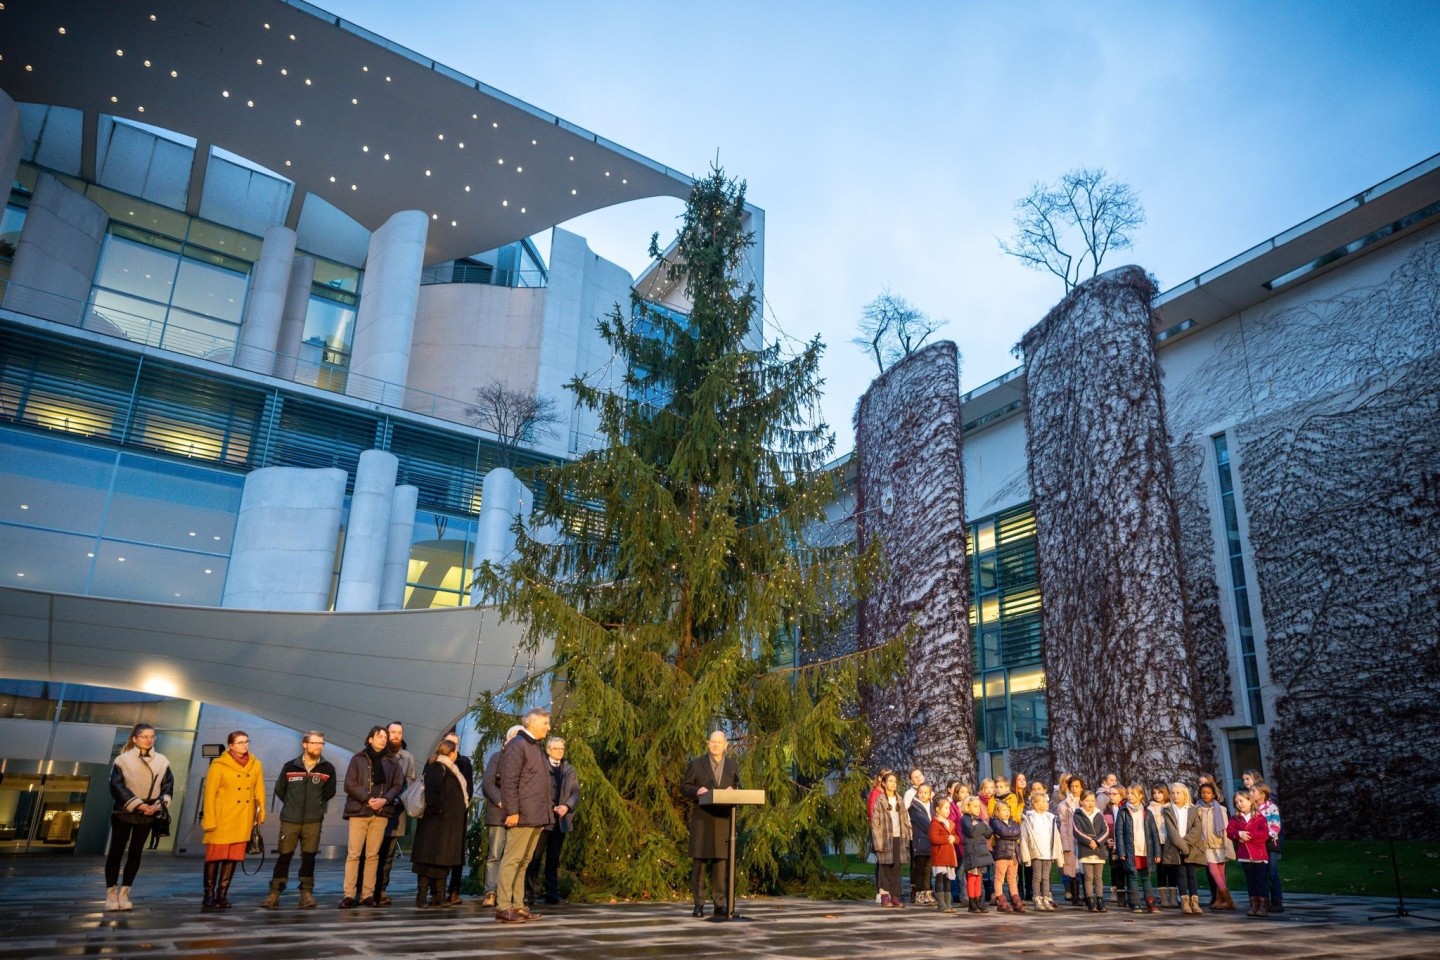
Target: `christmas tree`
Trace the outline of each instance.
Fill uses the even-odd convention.
[[[760,313],[753,285],[738,282],[753,238],[744,230],[744,189],[717,169],[694,185],[675,244],[663,256],[667,278],[683,285],[689,314],[657,307],[633,293],[629,313],[618,308],[600,323],[600,332],[625,367],[624,392],[598,390],[579,379],[569,385],[583,406],[598,411],[604,447],[534,475],[538,498],[530,528],[564,531],[546,542],[520,534],[516,560],[505,568],[483,567],[477,574],[504,614],[525,625],[532,653],[553,642],[553,666],[499,699],[481,698],[475,717],[490,744],[514,718],[514,709],[547,681],[583,794],[566,854],[589,895],[667,898],[688,880],[687,803],[678,790],[687,759],[702,752],[709,731],[723,728],[735,746],[743,786],[766,790],[767,806],[744,813],[737,884],[760,890],[833,890],[820,859],[824,843],[865,837],[865,775],[852,765],[865,753],[866,731],[857,709],[857,677],[886,656],[883,650],[824,659],[815,653],[848,616],[847,603],[875,572],[875,554],[857,557],[844,538],[825,538],[825,507],[838,497],[831,432],[819,418],[818,337],[790,352],[753,335]],[[650,256],[663,258],[656,238]]]

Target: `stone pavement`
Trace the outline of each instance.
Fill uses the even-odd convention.
[[[391,908],[335,910],[342,871],[339,861],[323,861],[316,873],[321,909],[298,911],[293,877],[282,910],[266,911],[257,906],[266,893],[270,861],[257,876],[236,875],[229,912],[200,913],[200,862],[153,855],[141,867],[131,913],[104,913],[102,865],[98,858],[0,860],[0,960],[79,956],[286,960],[326,957],[447,958],[528,958],[592,960],[711,955],[731,960],[900,956],[910,958],[988,956],[1055,958],[1063,956],[1132,957],[1262,957],[1266,960],[1336,957],[1440,958],[1440,924],[1417,919],[1365,919],[1395,908],[1392,900],[1290,895],[1285,915],[1258,921],[1237,913],[1189,917],[1173,909],[1152,917],[1114,911],[1098,916],[1063,906],[1055,913],[941,916],[927,909],[884,910],[868,903],[763,898],[740,902],[751,923],[709,924],[691,918],[688,904],[576,904],[547,908],[541,922],[501,926],[471,898],[455,909],[415,911],[412,878],[398,862]],[[1409,909],[1440,918],[1440,902],[1416,900]]]

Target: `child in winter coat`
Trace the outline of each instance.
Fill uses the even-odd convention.
[[[908,803],[908,813],[911,821],[912,851],[910,866],[910,880],[912,899],[916,905],[935,905],[929,890],[931,884],[930,863],[931,849],[930,836],[930,824],[933,817],[932,806],[932,789],[928,783],[921,783]]]
[[[1152,810],[1146,806],[1144,787],[1133,783],[1127,790],[1127,802],[1117,810],[1115,817],[1116,854],[1124,862],[1127,887],[1127,897],[1133,913],[1158,913],[1159,909],[1156,902],[1155,868],[1160,858],[1161,842],[1157,819]]]
[[[1234,844],[1238,861],[1244,873],[1249,904],[1248,917],[1268,917],[1267,898],[1269,855],[1267,848],[1268,828],[1265,816],[1260,814],[1250,793],[1241,790],[1233,798],[1235,812],[1229,819],[1225,833]]]
[[[989,847],[992,831],[986,818],[982,816],[981,798],[971,797],[968,801],[961,823],[961,833],[964,845],[963,866],[966,876],[966,890],[970,913],[988,913],[988,907],[984,901],[983,876],[986,868],[993,866],[994,862]]]
[[[1020,854],[1022,862],[1031,869],[1032,879],[1033,905],[1036,911],[1055,911],[1055,906],[1051,893],[1051,875],[1055,862],[1063,857],[1063,846],[1057,819],[1049,810],[1049,798],[1043,790],[1032,793],[1030,809],[1026,811],[1022,820]]]
[[[1017,876],[1021,825],[1012,817],[1012,810],[1008,802],[996,802],[994,815],[990,821],[992,836],[992,856],[994,860],[994,888],[998,911],[1024,913],[1025,909],[1019,891]],[[1007,882],[1009,886],[1008,903],[1006,889]]]
[[[1097,806],[1095,793],[1087,790],[1081,795],[1081,808],[1073,815],[1074,847],[1077,860],[1083,871],[1083,898],[1088,912],[1106,912],[1104,893],[1103,871],[1108,858],[1108,841],[1110,833],[1103,815]]]
[[[929,835],[931,850],[931,867],[933,892],[938,911],[944,913],[956,913],[951,896],[951,884],[955,878],[958,865],[957,846],[959,842],[950,815],[951,801],[943,796],[935,801],[933,815],[930,822]]]

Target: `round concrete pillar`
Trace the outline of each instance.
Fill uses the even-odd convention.
[[[234,365],[239,368],[268,374],[273,371],[281,322],[296,244],[296,233],[285,226],[276,224],[266,228],[260,257],[252,269],[245,307],[235,352]]]
[[[416,509],[418,502],[418,488],[412,485],[401,485],[394,488],[386,549],[386,556],[381,588],[379,610],[398,610],[404,607],[405,588],[409,578],[409,565]]]
[[[291,263],[278,337],[273,372],[275,376],[288,380],[295,379],[316,264],[314,258],[306,256],[296,256]]]
[[[346,479],[345,470],[272,467],[253,471],[246,476],[234,537],[234,545],[221,603],[223,607],[285,611],[324,611],[328,606],[337,538],[342,514]]]
[[[346,389],[348,395],[398,406],[402,402],[407,376],[429,218],[423,211],[410,210],[396,213],[372,235],[368,251],[364,282],[357,318]]]
[[[474,563],[476,567],[487,561],[497,565],[504,564],[512,558],[516,543],[516,535],[513,528],[517,517],[528,524],[534,495],[508,468],[500,467],[490,471],[483,480],[481,509],[479,517]],[[489,600],[477,585],[472,587],[471,604],[487,604]]]
[[[335,611],[373,611],[379,609],[398,460],[392,453],[369,449],[361,454],[357,468],[335,605]]]

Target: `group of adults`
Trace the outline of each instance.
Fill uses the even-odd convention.
[[[1063,773],[1053,791],[1024,777],[985,779],[976,793],[960,780],[933,787],[919,768],[912,768],[903,794],[897,773],[885,769],[877,776],[868,800],[879,903],[903,907],[901,866],[910,864],[911,903],[934,905],[948,913],[963,884],[971,912],[1024,912],[1027,900],[1036,911],[1055,910],[1050,890],[1052,868],[1059,871],[1065,902],[1096,912],[1106,912],[1105,872],[1108,866],[1112,901],[1137,913],[1156,913],[1163,907],[1176,907],[1188,914],[1200,914],[1200,876],[1208,883],[1211,911],[1235,910],[1226,877],[1226,864],[1237,860],[1245,874],[1251,917],[1284,912],[1280,879],[1281,823],[1279,808],[1257,770],[1244,771],[1242,788],[1227,800],[1213,777],[1201,776],[1194,792],[1184,782],[1122,785],[1116,773],[1105,774],[1095,790],[1089,790],[1081,776]]]
[[[297,848],[301,855],[298,907],[315,908],[315,864],[327,809],[341,788],[348,831],[341,909],[390,906],[391,871],[399,839],[407,835],[406,801],[418,814],[409,856],[416,879],[416,908],[458,906],[475,784],[471,760],[460,751],[457,732],[446,734],[421,766],[406,746],[402,722],[371,726],[363,747],[350,758],[343,780],[323,755],[326,737],[319,730],[303,733],[300,754],[284,763],[273,790],[281,822],[275,864],[262,908],[279,908]],[[549,737],[550,711],[536,708],[507,733],[505,745],[488,760],[481,783],[489,845],[483,906],[496,906],[496,921],[514,923],[541,918],[528,907],[538,898],[542,870],[546,902],[557,903],[560,849],[579,800],[578,778],[565,757],[564,739]],[[225,748],[211,763],[204,780],[201,822],[204,843],[203,910],[227,910],[235,869],[258,841],[267,813],[264,766],[250,750],[250,735],[237,729],[228,735]],[[156,749],[153,725],[137,723],[111,769],[110,788],[114,802],[106,866],[106,910],[132,911],[130,895],[147,842],[167,827],[175,780],[168,760]]]

